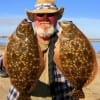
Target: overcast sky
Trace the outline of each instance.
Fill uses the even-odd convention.
[[[100,4],[100,0],[55,0],[56,3],[58,8],[62,7],[62,5],[65,9],[64,14],[61,20],[70,20],[74,22],[72,23],[75,23],[80,29],[80,30],[84,32],[84,34],[90,38],[100,38],[100,6],[99,8]],[[0,0],[0,35],[10,35],[15,29],[19,23],[22,19],[27,17],[26,14],[25,10],[32,10],[34,6],[36,0]]]

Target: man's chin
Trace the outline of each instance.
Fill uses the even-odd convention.
[[[38,35],[44,38],[48,38],[46,37],[50,38],[54,33],[54,31],[50,32],[52,33],[46,32],[43,33],[39,32],[37,33]]]

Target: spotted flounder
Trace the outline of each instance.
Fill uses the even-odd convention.
[[[59,33],[60,47],[60,60],[61,66],[58,66],[58,67],[64,75],[70,82],[74,87],[73,91],[65,95],[68,95],[73,96],[79,98],[83,98],[85,97],[84,93],[82,89],[86,84],[88,85],[93,80],[95,75],[96,75],[97,69],[97,64],[95,52],[90,42],[86,36],[79,30],[77,26],[70,21],[64,21],[66,22],[61,21],[63,22],[59,22],[59,24],[62,29],[63,30]]]
[[[18,100],[30,100],[29,91],[34,90],[34,89],[36,85],[37,81],[39,78],[43,70],[43,66],[41,64],[41,59],[40,61],[41,56],[40,51],[41,51],[38,45],[37,38],[36,40],[36,35],[34,35],[34,32],[32,27],[31,22],[27,22],[27,21],[25,18],[18,26],[16,29],[16,30],[11,36],[9,41],[7,45],[6,52],[7,50],[7,71],[12,83],[17,90],[19,91],[20,95]]]

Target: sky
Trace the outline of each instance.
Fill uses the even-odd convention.
[[[100,40],[100,6],[100,0],[55,0],[57,7],[59,8],[63,6],[64,8],[64,13],[62,18],[60,19],[63,20],[73,21],[73,22],[87,37],[92,38],[99,38]],[[0,36],[3,35],[10,35],[16,28],[21,21],[22,19],[27,18],[26,14],[26,10],[33,10],[36,0],[0,0]]]

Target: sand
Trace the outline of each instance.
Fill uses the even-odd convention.
[[[85,99],[79,99],[82,100],[100,100],[100,54],[96,54],[97,58],[98,66],[98,70],[97,74],[95,78],[88,86],[83,88],[83,90],[85,94]],[[9,90],[10,83],[9,78],[1,78],[0,76],[0,100],[6,100],[7,95]],[[4,50],[4,47],[0,46],[0,54],[2,54]]]
[[[0,54],[3,54],[5,47],[4,45],[0,45]]]
[[[100,54],[97,54],[98,70],[98,71],[95,78],[89,85],[84,88],[83,89],[84,92],[86,97],[84,98],[86,99],[79,99],[82,100],[100,100]]]

